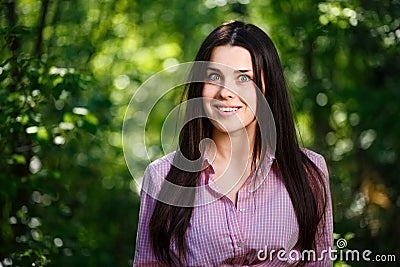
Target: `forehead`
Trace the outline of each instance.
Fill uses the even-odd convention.
[[[253,71],[252,64],[251,55],[248,50],[242,47],[238,46],[233,46],[227,45],[225,46],[218,46],[213,49],[211,56],[210,61],[215,63],[222,64],[231,68],[234,70],[248,70]]]

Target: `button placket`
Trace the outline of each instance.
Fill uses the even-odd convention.
[[[239,258],[244,256],[245,254],[245,244],[238,219],[238,214],[236,208],[232,202],[225,199],[224,203],[225,203],[226,210],[227,214],[228,224],[229,229],[233,244],[235,258]]]

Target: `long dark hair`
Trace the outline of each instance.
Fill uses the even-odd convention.
[[[256,26],[235,21],[220,26],[210,33],[201,46],[196,57],[195,61],[209,61],[214,48],[218,46],[230,45],[243,47],[250,52],[252,60],[254,76],[254,82],[258,88],[264,88],[264,94],[274,117],[276,129],[276,146],[275,159],[272,168],[280,171],[282,178],[293,204],[299,227],[299,234],[296,246],[299,250],[315,249],[315,241],[317,233],[317,227],[323,217],[326,204],[326,194],[323,175],[319,169],[301,150],[298,143],[286,84],[277,51],[273,43],[266,33]],[[160,262],[168,266],[185,265],[186,259],[187,245],[185,241],[185,235],[191,219],[193,209],[190,205],[176,206],[157,201],[149,225],[151,242],[154,253]],[[197,160],[202,156],[198,148],[201,140],[205,138],[211,138],[213,126],[207,117],[198,117],[191,120],[183,127],[180,136],[179,149],[184,157],[191,160]],[[183,171],[173,165],[165,178],[175,184],[187,187],[196,187],[201,171]],[[258,124],[254,144],[252,166],[259,162],[263,149],[260,138],[260,124]],[[187,86],[186,99],[194,99],[202,96],[203,83],[192,83]],[[172,201],[181,198],[180,192],[168,192],[168,186],[162,186],[160,193],[164,200],[167,195]],[[203,108],[195,105],[188,105],[186,112],[193,114],[204,114]],[[178,252],[178,256],[171,252],[171,248],[173,243]],[[189,202],[194,200],[194,195],[185,197]],[[258,117],[262,117],[263,110],[257,109]]]

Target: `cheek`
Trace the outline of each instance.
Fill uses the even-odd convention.
[[[202,96],[204,97],[211,98],[214,96],[215,92],[214,86],[209,84],[204,84],[202,92]]]
[[[203,108],[207,115],[209,115],[211,106],[211,100],[213,97],[213,93],[212,86],[211,88],[208,84],[204,85],[202,92],[202,97],[203,97],[202,101],[203,105]]]
[[[245,90],[247,91],[243,93],[242,92],[241,97],[246,104],[246,105],[250,107],[255,111],[257,104],[257,96],[255,90],[251,90],[252,89],[248,90]]]

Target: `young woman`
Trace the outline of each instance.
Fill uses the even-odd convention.
[[[235,21],[217,27],[204,41],[196,57],[196,62],[209,62],[201,67],[193,67],[197,75],[204,77],[204,81],[190,83],[187,87],[186,97],[188,101],[198,99],[202,101],[187,102],[186,115],[188,121],[181,131],[179,148],[176,153],[170,154],[150,164],[145,172],[141,200],[134,266],[332,266],[329,256],[333,240],[332,211],[327,168],[323,157],[316,153],[299,147],[297,140],[286,84],[277,51],[267,34],[254,25]],[[181,168],[182,158],[196,163],[188,168]],[[163,183],[156,183],[157,177],[162,177]],[[187,188],[202,188],[188,192]]]

